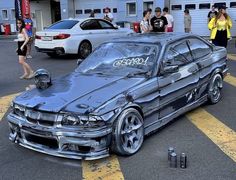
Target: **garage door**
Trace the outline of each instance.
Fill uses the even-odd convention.
[[[171,0],[170,3],[171,14],[174,16],[175,22],[175,26],[174,31],[177,32],[184,32],[184,12],[183,12],[186,8],[190,10],[190,14],[192,18],[192,32],[199,35],[204,36],[209,36],[210,32],[208,29],[207,24],[207,16],[210,10],[211,10],[211,6],[216,3],[225,3],[227,7],[229,7],[227,10],[232,19],[234,26],[232,30],[232,35],[236,37],[236,1],[227,1],[213,0],[209,1],[203,0],[198,0],[196,4],[196,0],[181,0],[183,1],[177,0]]]

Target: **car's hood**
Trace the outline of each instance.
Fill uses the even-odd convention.
[[[84,113],[88,110],[97,108],[111,99],[116,96],[120,94],[125,92],[131,88],[141,83],[145,78],[130,78],[115,76],[111,77],[94,75],[82,75],[75,72],[60,78],[53,81],[53,85],[47,89],[43,90],[35,89],[25,92],[19,96],[14,100],[15,103],[39,110],[52,112],[67,111],[82,113]]]

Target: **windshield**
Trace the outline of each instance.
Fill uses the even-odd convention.
[[[94,74],[117,75],[126,75],[131,73],[139,75],[143,75],[146,71],[147,72],[151,73],[155,66],[159,50],[158,46],[154,45],[147,44],[141,43],[122,43],[108,43],[104,44],[99,47],[85,60],[80,64],[76,71],[85,74]]]
[[[74,25],[78,23],[80,21],[74,20],[62,20],[64,21],[60,21],[53,24],[46,29],[71,29]]]

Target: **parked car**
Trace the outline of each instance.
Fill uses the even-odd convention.
[[[93,18],[89,18],[85,19],[68,19],[59,21],[42,31],[36,32],[35,47],[37,51],[41,52],[46,53],[51,57],[55,57],[62,54],[77,54],[83,59],[87,57],[92,51],[92,50],[105,41],[112,38],[117,37],[124,36],[133,33],[132,29],[124,28],[120,28],[115,26],[106,20]]]
[[[192,34],[160,33],[158,34],[147,34],[133,35],[123,38],[115,39],[101,45],[77,67],[74,71],[67,75],[51,81],[47,71],[38,70],[37,77],[42,73],[43,81],[47,83],[41,85],[41,81],[37,80],[37,88],[24,92],[13,100],[12,109],[8,116],[10,131],[10,140],[30,149],[52,155],[78,159],[95,159],[108,156],[110,151],[114,152],[120,155],[131,155],[137,152],[141,147],[145,136],[166,124],[178,116],[208,101],[213,104],[219,102],[222,96],[223,79],[227,72],[226,49],[221,47],[217,47],[198,36]]]

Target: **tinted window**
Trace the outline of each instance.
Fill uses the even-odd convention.
[[[85,14],[89,14],[93,11],[90,9],[85,9],[84,13],[85,11]]]
[[[101,9],[94,9],[94,13],[101,13]]]
[[[217,8],[222,6],[226,6],[226,3],[222,2],[220,3],[215,3],[214,6],[215,7]]]
[[[76,10],[76,14],[82,14],[84,12],[81,10]]]
[[[208,55],[212,52],[210,47],[204,42],[198,39],[190,39],[189,42],[190,48],[193,54],[194,59],[197,59],[202,58]]]
[[[113,25],[105,21],[99,20],[99,24],[101,25],[102,29],[114,29]]]
[[[199,4],[199,9],[210,9],[210,5],[211,7],[210,3],[205,3],[203,4]]]
[[[230,8],[236,8],[236,2],[230,2]]]
[[[191,9],[189,10],[193,9],[191,10],[196,9],[196,5],[194,4],[186,4],[185,7],[185,9]]]
[[[168,49],[164,57],[164,64],[168,66],[169,65],[182,65],[187,64],[192,61],[192,57],[189,51],[189,49],[187,45],[186,41],[183,42],[173,46],[171,45]]]
[[[117,8],[113,8],[113,13],[117,13]]]
[[[171,8],[173,10],[181,10],[182,9],[182,5],[172,5]]]
[[[60,21],[54,24],[47,28],[48,29],[70,29],[76,25],[79,21],[75,20],[62,20],[64,21]]]
[[[93,20],[88,20],[82,23],[81,24],[81,29],[86,30],[92,30],[101,29],[101,27],[97,21],[98,20],[95,20],[91,19]]]

